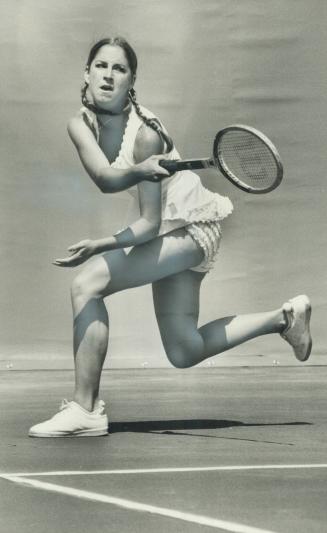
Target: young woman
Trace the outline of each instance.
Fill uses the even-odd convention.
[[[129,189],[137,198],[140,216],[124,230],[113,236],[96,240],[84,240],[68,248],[71,256],[54,261],[56,266],[73,267],[91,259],[72,283],[72,301],[74,320],[75,388],[73,401],[65,401],[60,410],[54,417],[31,428],[29,434],[34,437],[87,436],[104,435],[108,433],[108,422],[104,402],[99,399],[99,383],[108,343],[108,317],[103,298],[122,290],[152,283],[154,307],[163,344],[169,361],[176,367],[187,368],[260,335],[279,333],[290,343],[297,358],[302,362],[309,357],[312,342],[309,327],[311,307],[307,296],[299,296],[285,303],[281,308],[268,312],[220,318],[198,328],[199,296],[201,282],[215,260],[221,235],[219,222],[231,213],[233,208],[230,200],[203,188],[199,176],[189,171],[178,172],[170,176],[158,163],[161,158],[178,159],[179,155],[161,122],[150,112],[137,102],[134,87],[137,68],[137,58],[131,46],[122,38],[107,38],[96,43],[90,51],[85,70],[85,83],[82,90],[82,109],[69,121],[68,131],[87,173],[104,194]]]

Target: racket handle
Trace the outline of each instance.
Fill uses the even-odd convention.
[[[214,163],[209,159],[201,159],[179,160],[170,160],[164,159],[159,161],[160,166],[172,173],[182,170],[198,170],[206,168],[210,168],[214,166]]]

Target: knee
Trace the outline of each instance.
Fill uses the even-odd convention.
[[[73,280],[72,284],[71,285],[71,295],[73,300],[75,300],[87,294],[89,289],[88,284],[88,278],[83,273],[79,273]]]
[[[83,298],[91,299],[92,298],[99,298],[103,297],[103,288],[99,279],[96,272],[92,272],[89,268],[87,271],[83,271],[78,274],[74,279],[71,286],[71,296],[73,301]]]
[[[193,363],[190,361],[188,356],[184,353],[174,351],[167,353],[167,355],[168,359],[172,365],[176,368],[181,369],[185,369],[189,368],[193,366]]]
[[[193,340],[190,342],[184,339],[182,342],[178,342],[170,344],[165,347],[166,354],[168,359],[173,366],[177,368],[184,369],[192,367],[198,363],[201,358],[203,351],[203,344],[202,339]]]

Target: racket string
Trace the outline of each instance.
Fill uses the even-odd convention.
[[[247,131],[231,130],[225,133],[221,138],[219,143],[218,154],[220,162],[227,173],[237,180],[243,181],[246,184],[259,189],[269,187],[276,179],[277,167],[275,158],[266,144],[259,138]]]

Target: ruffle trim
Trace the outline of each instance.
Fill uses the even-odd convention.
[[[187,232],[191,235],[194,240],[202,249],[204,253],[204,260],[196,267],[192,268],[192,270],[203,272],[207,272],[213,268],[219,249],[222,234],[220,226],[218,222],[198,222],[185,227]]]
[[[184,212],[172,202],[166,206],[162,215],[162,221],[161,228],[164,229],[165,227],[180,221],[185,223],[184,225],[200,222],[207,222],[214,221],[218,222],[224,219],[233,212],[233,205],[230,199],[227,197],[222,196],[216,193],[213,193],[216,198],[214,198],[204,205],[187,209]]]

